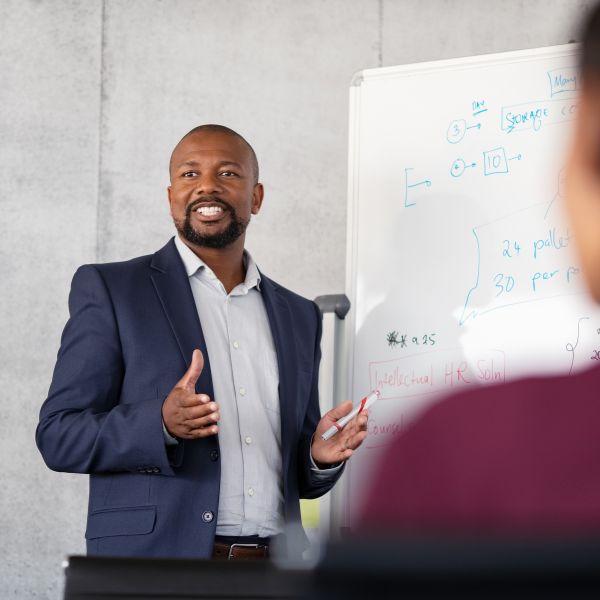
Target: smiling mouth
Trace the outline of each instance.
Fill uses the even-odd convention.
[[[196,197],[185,209],[185,219],[180,220],[174,219],[176,227],[186,240],[195,245],[213,248],[224,248],[230,245],[243,234],[249,222],[249,218],[245,220],[239,218],[234,207],[226,201],[211,195]]]
[[[208,197],[204,198],[189,207],[187,213],[189,216],[193,215],[197,221],[205,223],[217,222],[223,219],[227,213],[231,213],[230,208],[225,204],[215,199]]]
[[[194,208],[194,212],[204,216],[214,216],[223,212],[223,208],[220,206],[209,205],[209,206],[203,205],[205,206],[200,206],[195,209]]]

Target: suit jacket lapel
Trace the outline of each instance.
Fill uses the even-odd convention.
[[[152,271],[151,278],[168,321],[172,329],[180,349],[186,368],[189,367],[193,350],[198,348],[203,352],[205,364],[203,371],[196,385],[196,390],[214,397],[208,353],[188,277],[176,247],[172,238],[165,246],[154,255],[151,264]]]
[[[297,369],[298,361],[296,345],[294,338],[294,330],[292,318],[288,304],[278,291],[278,286],[273,282],[261,274],[261,289],[277,355],[279,375],[279,391],[282,444],[283,473],[285,479],[287,475],[291,449],[291,442],[294,438],[295,416],[295,403],[297,384]]]

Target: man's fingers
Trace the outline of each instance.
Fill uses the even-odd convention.
[[[187,393],[183,392],[178,394],[176,404],[181,407],[189,407],[204,406],[208,405],[211,401],[210,397],[204,394],[197,394]]]
[[[211,415],[218,414],[218,405],[214,401],[207,404],[195,404],[191,406],[185,407],[182,409],[181,414],[185,422],[187,422],[207,417]]]
[[[178,437],[184,439],[194,439],[198,437],[204,437],[218,433],[218,423],[220,416],[217,403],[211,402],[204,405],[195,405],[188,408],[179,409],[174,416],[175,425],[172,432]]]
[[[352,449],[356,449],[367,436],[367,428],[368,420],[367,416],[361,413],[344,428],[345,440],[345,447]]]
[[[210,414],[199,418],[185,421],[184,426],[191,431],[209,426],[215,425],[220,419],[220,415],[217,411]]]
[[[212,436],[217,434],[219,429],[217,425],[211,425],[213,426],[199,428],[183,433],[179,437],[183,439],[194,439],[208,437]]]
[[[326,416],[328,421],[332,423],[336,423],[342,418],[350,413],[354,407],[352,403],[349,399],[328,412]],[[344,430],[362,429],[366,429],[368,420],[368,412],[366,408],[358,414],[344,426]]]
[[[204,365],[204,360],[202,352],[198,349],[194,349],[192,356],[192,360],[188,369],[177,385],[177,387],[181,387],[190,391],[195,390],[195,385],[202,372]]]
[[[364,410],[356,416],[356,424],[359,429],[366,429],[368,422],[368,410]]]
[[[348,400],[326,413],[319,423],[316,434],[313,439],[311,450],[313,458],[317,463],[332,464],[348,460],[367,437],[368,421],[368,411],[365,409],[349,420],[342,430],[325,442],[320,437],[324,431],[328,430],[332,423],[337,422],[352,411],[353,403]]]
[[[358,448],[367,437],[367,431],[362,430],[347,438],[344,444],[344,450],[354,450]]]
[[[350,413],[353,407],[353,404],[351,400],[347,400],[339,405],[328,411],[327,415],[330,420],[335,421]]]
[[[163,421],[168,431],[177,437],[190,438],[188,434],[190,428],[185,426],[186,422],[207,416],[218,411],[218,405],[212,401],[207,394],[195,394],[195,385],[202,372],[204,361],[201,351],[196,349],[193,353],[189,368],[184,375],[171,391],[163,403],[162,410]],[[217,422],[218,418],[211,421]]]

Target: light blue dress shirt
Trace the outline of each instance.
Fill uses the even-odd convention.
[[[235,536],[257,535],[267,537],[280,533],[283,528],[283,506],[280,409],[278,391],[279,377],[276,353],[270,327],[260,289],[260,274],[251,256],[245,252],[246,279],[228,294],[214,272],[177,236],[175,242],[188,276],[209,354],[215,401],[220,405],[219,440],[221,459],[220,497],[216,531],[218,535]],[[318,469],[313,460],[313,471],[316,477],[325,478],[333,477],[341,467]],[[167,444],[178,443],[165,430],[165,440]]]

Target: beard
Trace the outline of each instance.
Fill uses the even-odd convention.
[[[227,247],[240,237],[245,231],[251,219],[245,220],[239,217],[236,212],[234,207],[223,201],[210,196],[203,196],[190,204],[186,209],[185,219],[183,221],[174,219],[175,226],[178,232],[190,243],[198,246],[221,249]],[[227,227],[223,230],[212,233],[201,233],[195,229],[192,224],[192,213],[202,202],[211,202],[221,207],[223,211],[230,213],[230,221]]]

